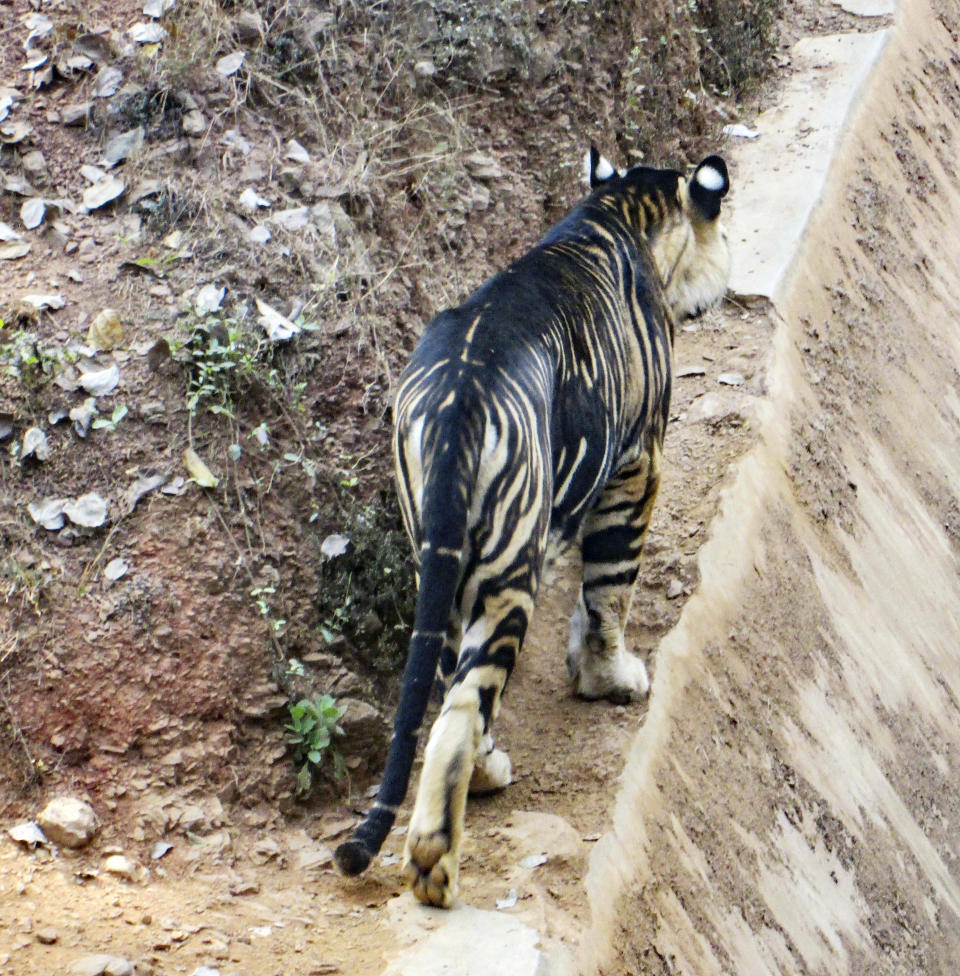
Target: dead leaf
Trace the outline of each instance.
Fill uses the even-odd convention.
[[[96,492],[90,492],[74,500],[67,501],[63,506],[63,513],[71,522],[82,527],[95,528],[103,525],[107,518],[108,506],[106,500]]]
[[[328,559],[332,559],[344,555],[348,548],[350,541],[349,537],[339,534],[331,534],[326,537],[321,545],[321,554]]]
[[[258,298],[256,302],[260,315],[259,321],[267,333],[268,338],[272,341],[286,341],[299,333],[300,329],[296,324]]]
[[[183,462],[188,471],[199,486],[206,488],[214,488],[218,486],[218,480],[199,456],[192,448],[188,448],[184,451],[183,458]]]
[[[84,373],[80,378],[79,383],[82,388],[93,397],[104,396],[113,392],[119,384],[120,375],[119,367],[115,363],[108,367]]]
[[[216,64],[216,71],[224,77],[228,77],[236,73],[242,65],[245,58],[245,52],[241,51],[236,51],[220,58]]]
[[[28,511],[34,522],[51,531],[56,531],[62,528],[65,522],[63,510],[67,499],[46,499],[40,502],[28,504]]]
[[[118,314],[115,310],[108,308],[103,310],[95,317],[88,330],[87,339],[96,349],[106,351],[114,348],[121,343],[123,336],[122,324]]]
[[[37,427],[31,427],[24,434],[21,451],[21,459],[33,455],[40,461],[44,461],[49,458],[50,450],[46,435],[44,431]]]

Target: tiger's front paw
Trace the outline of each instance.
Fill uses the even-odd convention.
[[[416,898],[424,904],[444,908],[450,908],[457,893],[458,867],[458,856],[450,847],[449,836],[444,831],[422,834],[412,831],[408,833],[403,872]]]

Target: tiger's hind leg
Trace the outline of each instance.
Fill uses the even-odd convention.
[[[648,693],[649,681],[644,663],[626,650],[624,635],[643,544],[660,480],[660,447],[655,443],[649,451],[613,476],[585,521],[581,546],[583,557],[583,584],[579,601],[572,620],[567,666],[577,694],[586,699],[605,698],[617,703],[625,703]]]
[[[507,785],[510,777],[509,759],[504,752],[492,748],[492,724],[499,709],[500,698],[523,639],[532,608],[532,596],[525,594],[504,594],[487,600],[487,612],[466,631],[455,678],[428,739],[415,803],[407,834],[404,871],[416,897],[423,903],[448,908],[455,897],[468,791],[485,792]],[[490,638],[477,640],[485,634],[492,630]],[[500,604],[492,614],[491,603]]]

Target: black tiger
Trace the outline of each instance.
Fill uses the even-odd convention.
[[[728,248],[718,217],[729,183],[725,162],[716,155],[702,160],[688,181],[677,171],[637,167],[620,173],[591,149],[590,195],[528,252],[459,305],[430,321],[402,377],[396,398],[394,450],[401,503],[419,574],[415,621],[387,765],[375,805],[348,841],[336,848],[336,864],[349,876],[363,871],[380,848],[405,797],[420,729],[438,668],[447,690],[428,741],[405,847],[405,873],[420,901],[447,908],[455,895],[467,793],[501,788],[511,781],[507,754],[493,747],[492,726],[529,623],[548,548],[579,541],[583,559],[582,590],[571,628],[568,669],[579,696],[625,702],[648,691],[646,666],[625,649],[624,632],[644,537],[659,484],[662,442],[668,418],[675,319],[700,312],[723,297],[729,272]]]

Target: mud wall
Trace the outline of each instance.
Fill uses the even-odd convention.
[[[701,558],[702,584],[660,649],[649,716],[631,751],[615,813],[615,829],[598,843],[587,878],[594,922],[582,945],[581,970],[602,973],[765,974],[950,973],[960,971],[960,550],[960,254],[957,242],[960,219],[960,11],[955,4],[912,0],[901,5],[890,41],[868,82],[790,275],[773,299],[781,317],[756,446],[741,463]]]

